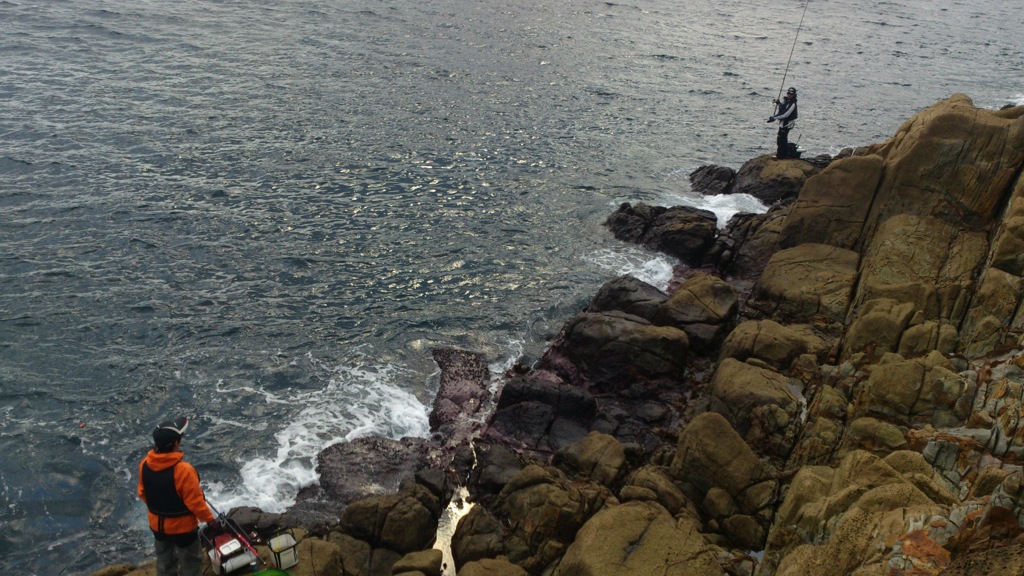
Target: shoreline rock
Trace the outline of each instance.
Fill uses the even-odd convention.
[[[496,399],[489,396],[490,375],[471,351],[435,351],[443,376],[428,439],[367,439],[322,451],[321,483],[284,516],[262,515],[254,509],[232,511],[252,528],[270,530],[289,522],[308,527],[301,559],[318,559],[317,574],[355,576],[402,574],[582,575],[653,572],[677,575],[916,574],[1019,574],[1024,564],[1024,271],[1024,106],[989,112],[958,93],[914,115],[887,142],[809,161],[755,158],[736,171],[708,166],[693,173],[694,186],[712,193],[749,192],[775,204],[766,215],[739,214],[721,231],[699,210],[624,204],[608,218],[615,237],[669,253],[690,265],[667,294],[630,276],[611,280],[599,290],[589,308],[569,320],[536,365],[501,375]],[[442,509],[466,506],[450,542],[454,566],[441,566],[431,551]],[[146,573],[124,565],[107,569],[103,576]],[[452,497],[457,487],[468,489],[469,503]]]

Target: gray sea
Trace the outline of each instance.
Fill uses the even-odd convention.
[[[137,468],[156,422],[183,414],[195,418],[184,447],[218,508],[251,505],[282,512],[302,486],[315,482],[314,455],[328,444],[369,434],[425,436],[437,375],[430,349],[453,346],[482,352],[498,374],[518,358],[537,359],[551,336],[609,279],[627,272],[664,287],[677,263],[613,240],[601,223],[622,201],[695,205],[715,210],[723,224],[732,213],[767,209],[750,197],[701,198],[690,191],[688,174],[706,163],[734,167],[775,147],[771,100],[789,85],[799,88],[800,120],[792,138],[811,156],[885,140],[912,114],[958,91],[993,109],[1024,100],[1024,12],[1006,0],[810,0],[753,1],[427,0],[421,2],[257,0],[0,0],[0,571],[22,574],[86,574],[110,563],[150,561],[151,537],[135,491]]]

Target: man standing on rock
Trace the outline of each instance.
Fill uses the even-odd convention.
[[[140,463],[139,474],[138,495],[147,504],[149,525],[154,534],[157,576],[177,576],[179,567],[181,576],[201,576],[202,553],[198,535],[199,522],[214,523],[214,518],[200,486],[198,474],[193,466],[182,459],[181,442],[189,423],[188,418],[183,417],[176,420],[161,423],[153,432],[155,446]]]
[[[789,149],[788,136],[789,132],[794,126],[798,115],[797,104],[797,90],[793,87],[789,87],[783,101],[773,100],[777,107],[776,113],[768,119],[769,124],[777,120],[780,122],[777,139],[777,150],[776,159],[790,158]]]

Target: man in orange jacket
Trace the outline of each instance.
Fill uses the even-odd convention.
[[[155,448],[149,452],[140,464],[139,473],[138,495],[147,504],[149,525],[154,534],[155,544],[157,576],[177,576],[179,562],[182,576],[201,576],[202,554],[198,536],[199,521],[212,524],[215,520],[200,486],[198,474],[193,466],[182,459],[181,442],[189,423],[188,418],[183,417],[176,420],[162,423],[153,431]]]

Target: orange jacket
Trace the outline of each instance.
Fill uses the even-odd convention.
[[[177,492],[191,513],[189,516],[163,517],[163,533],[168,534],[184,534],[197,529],[199,521],[210,523],[214,521],[214,517],[206,502],[204,494],[200,486],[198,474],[192,465],[182,460],[184,452],[157,452],[151,449],[139,466],[138,495],[145,503],[146,499],[142,479],[142,468],[144,464],[154,471],[160,471],[176,465],[174,472],[174,483]],[[150,528],[155,532],[159,530],[160,517],[152,512],[147,511]]]

